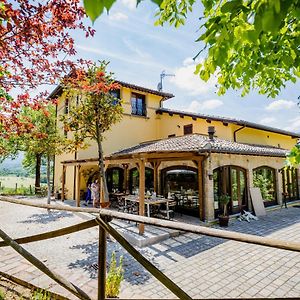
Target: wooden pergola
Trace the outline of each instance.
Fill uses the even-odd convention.
[[[124,154],[126,155],[118,154],[112,155],[105,158],[105,162],[106,166],[118,164],[132,164],[136,166],[139,172],[139,215],[144,216],[145,214],[145,167],[146,163],[150,163],[153,168],[154,180],[154,192],[159,193],[158,188],[158,169],[161,163],[161,162],[180,161],[192,161],[195,165],[197,169],[198,176],[199,212],[200,218],[204,219],[204,210],[203,187],[203,162],[206,156],[202,153],[200,154],[195,151],[183,151],[179,152],[173,151],[166,151],[164,152],[150,152],[131,154]],[[144,233],[144,224],[139,224],[139,233],[142,234]]]
[[[198,177],[198,191],[199,197],[198,201],[199,207],[199,214],[201,219],[204,219],[204,206],[203,187],[203,162],[206,158],[205,154],[194,151],[182,151],[178,152],[174,151],[163,151],[159,152],[150,152],[131,154],[116,154],[105,157],[105,170],[112,165],[124,165],[128,167],[130,164],[137,167],[139,174],[139,215],[144,216],[145,214],[145,172],[146,164],[149,162],[153,169],[154,183],[154,191],[159,195],[158,186],[158,171],[159,167],[162,162],[179,161],[191,161],[197,169]],[[62,200],[64,200],[65,184],[65,175],[67,166],[76,166],[76,190],[75,194],[76,206],[80,207],[80,190],[81,180],[80,171],[83,166],[93,165],[97,164],[98,160],[97,158],[90,158],[92,159],[72,160],[62,162],[63,166],[62,187]],[[144,234],[144,224],[139,224],[139,233]],[[101,197],[101,202],[104,203],[104,197]],[[124,185],[128,185],[127,181]]]

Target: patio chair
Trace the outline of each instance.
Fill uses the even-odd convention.
[[[156,205],[151,205],[150,208],[150,216],[153,217],[158,217],[160,213],[161,205],[162,204],[158,204]]]
[[[124,197],[120,197],[119,199],[118,197],[118,204],[117,202],[118,211],[124,212],[128,212],[128,206],[125,201],[125,198]]]

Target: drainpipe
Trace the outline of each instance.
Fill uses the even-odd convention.
[[[246,127],[244,124],[243,126],[239,128],[233,132],[234,140],[235,143],[236,141],[236,133]]]
[[[165,99],[166,101],[166,97],[162,97],[159,103],[159,108],[163,108],[163,105],[162,104]]]

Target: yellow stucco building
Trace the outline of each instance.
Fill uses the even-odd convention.
[[[244,209],[251,209],[249,187],[260,186],[265,206],[281,204],[283,199],[290,200],[298,199],[299,195],[298,169],[283,170],[286,152],[296,144],[299,134],[236,119],[211,116],[163,108],[163,102],[172,98],[172,94],[157,91],[119,81],[121,88],[116,94],[122,101],[124,108],[123,119],[106,134],[103,146],[106,160],[108,187],[110,192],[120,191],[130,193],[137,192],[139,185],[139,172],[145,169],[145,190],[176,199],[177,204],[175,209],[181,213],[196,216],[203,220],[213,220],[220,211],[219,196],[227,193],[230,197],[229,210],[231,214],[237,213]],[[59,190],[64,186],[66,199],[76,199],[78,206],[83,198],[87,184],[93,180],[97,171],[97,146],[92,140],[89,147],[72,154],[59,155],[55,159],[54,189]],[[68,112],[69,100],[61,96],[57,108],[57,127],[62,128],[58,117]],[[58,87],[51,95],[56,96],[60,94],[62,88]]]

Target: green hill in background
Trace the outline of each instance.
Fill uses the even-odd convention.
[[[29,176],[29,172],[23,168],[22,163],[22,161],[24,157],[23,153],[20,153],[16,158],[12,159],[6,159],[1,163],[0,164],[0,176],[6,176],[10,175],[21,176]]]

